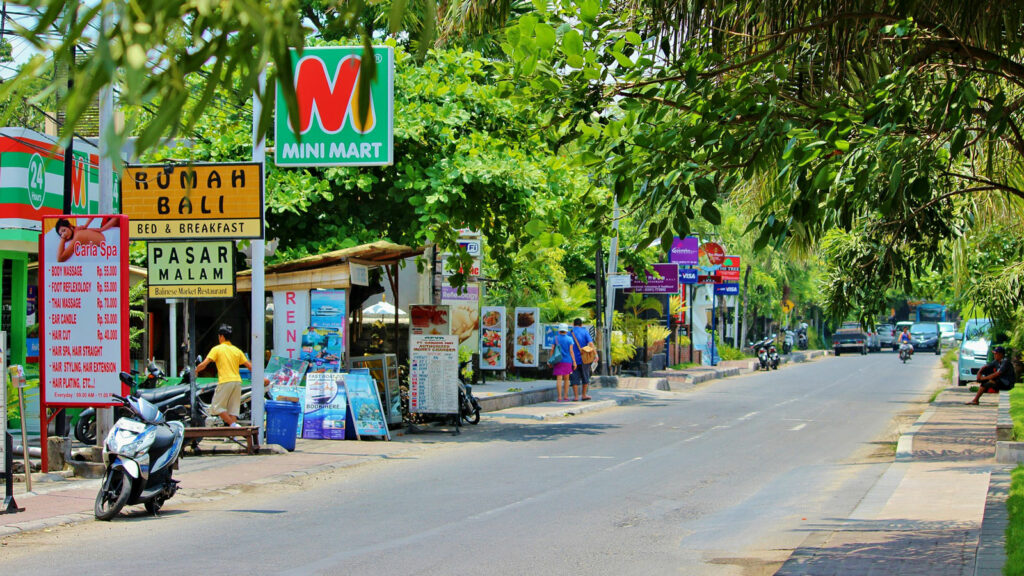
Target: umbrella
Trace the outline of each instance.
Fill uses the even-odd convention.
[[[364,321],[382,320],[389,321],[393,321],[395,317],[395,306],[386,302],[380,302],[363,309],[363,317]],[[400,321],[408,318],[407,313],[398,308],[398,314]]]

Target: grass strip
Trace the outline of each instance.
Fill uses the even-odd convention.
[[[1006,552],[1007,558],[1003,570],[1004,576],[1024,576],[1024,466],[1019,466],[1011,473],[1011,485],[1006,504],[1008,515],[1008,522],[1005,534],[1006,538]]]
[[[1013,423],[1013,437],[1015,441],[1024,441],[1024,386],[1017,385],[1009,392],[1010,404],[1010,413]]]

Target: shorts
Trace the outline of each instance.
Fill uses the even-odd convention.
[[[234,382],[222,382],[218,384],[216,389],[208,411],[209,415],[214,416],[219,415],[224,412],[236,417],[239,417],[241,396],[241,383],[236,381]]]
[[[552,372],[554,376],[559,376],[570,375],[573,371],[573,366],[571,362],[562,362],[555,365]]]
[[[585,385],[589,385],[591,380],[591,364],[577,364],[576,368],[572,373],[570,377],[570,381],[573,386],[576,386],[581,384]]]

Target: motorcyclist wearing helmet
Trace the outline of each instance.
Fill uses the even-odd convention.
[[[1007,359],[1004,347],[996,346],[992,348],[994,360],[979,370],[977,380],[979,389],[974,399],[964,404],[971,405],[978,405],[981,397],[985,393],[997,393],[1001,390],[1011,390],[1016,379],[1016,375],[1012,363]]]

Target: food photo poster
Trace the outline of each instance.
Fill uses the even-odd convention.
[[[505,370],[506,360],[505,354],[506,310],[505,306],[486,306],[481,309],[480,332],[481,359],[480,368],[487,370]]]

